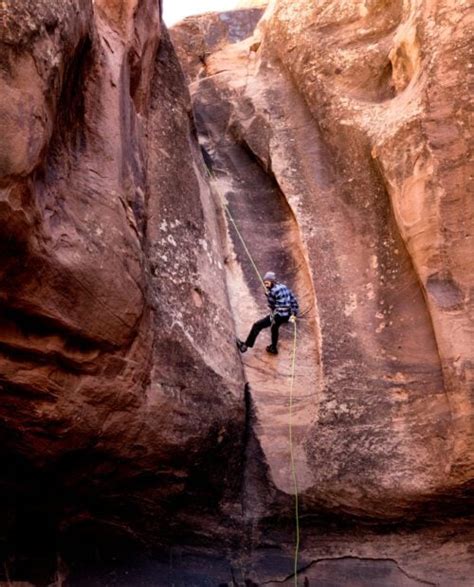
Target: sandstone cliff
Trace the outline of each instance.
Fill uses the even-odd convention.
[[[303,516],[309,518],[322,511],[382,521],[426,518],[444,520],[453,515],[467,515],[466,504],[472,502],[473,454],[472,354],[473,210],[470,183],[472,176],[472,133],[469,127],[468,87],[472,55],[467,7],[454,13],[451,4],[363,2],[312,2],[271,2],[253,37],[212,52],[190,86],[201,143],[212,161],[214,189],[225,199],[260,269],[274,268],[284,281],[293,283],[302,301],[304,317],[299,323],[296,394],[295,448]],[[287,337],[284,356],[269,360],[257,352],[243,358],[256,409],[256,432],[266,470],[265,490],[251,494],[260,516],[282,514],[282,495],[292,494],[286,438],[291,340]],[[244,336],[253,319],[264,311],[261,291],[234,229],[229,227],[233,261],[228,264],[228,284],[239,333]],[[441,567],[431,560],[432,570],[424,578],[443,583]],[[179,24],[171,33],[178,44],[184,28]],[[206,26],[198,16],[193,24],[201,29]],[[444,581],[463,582],[461,574]]]
[[[289,459],[288,410],[292,341],[290,328],[283,332],[277,358],[265,354],[266,332],[252,351],[239,357],[233,341],[266,311],[264,294],[236,231],[223,212],[226,203],[261,272],[272,269],[297,292],[303,312],[298,323],[293,436],[301,511],[302,543],[299,580],[303,585],[420,586],[470,585],[473,563],[473,266],[472,145],[468,83],[473,80],[469,3],[414,1],[279,0],[242,3],[239,10],[187,19],[171,30],[172,45],[155,0],[6,1],[0,4],[0,222],[0,466],[0,581],[80,585],[293,585],[294,496]]]
[[[441,43],[432,26],[449,27],[441,11],[414,5],[404,11],[398,3],[376,3],[369,9],[356,9],[351,3],[331,2],[317,8],[302,0],[298,5],[279,2],[267,11],[256,38],[228,46],[208,58],[207,77],[191,85],[203,145],[215,156],[219,190],[225,193],[241,222],[249,224],[248,238],[263,268],[273,262],[286,279],[301,281],[300,295],[308,307],[306,318],[315,331],[301,345],[304,350],[315,340],[319,349],[308,380],[301,383],[303,396],[312,386],[314,415],[301,440],[309,466],[308,493],[334,504],[337,493],[341,506],[360,509],[359,498],[364,491],[367,514],[397,515],[397,509],[457,490],[472,479],[472,405],[468,397],[472,384],[472,305],[468,294],[472,285],[472,207],[466,191],[470,161],[467,99],[468,31],[462,27],[462,11],[451,22],[457,33],[445,37],[457,52],[447,81],[444,76],[451,51]],[[251,154],[274,186],[266,204],[263,193],[242,185],[249,173],[235,184],[237,148]],[[282,234],[274,233],[275,214],[284,207]],[[299,273],[291,275],[291,261],[277,257],[289,250]],[[402,82],[402,71],[412,73]]]
[[[244,380],[233,340],[234,327],[225,286],[220,229],[214,199],[204,179],[186,85],[166,31],[160,25],[159,4],[151,0],[121,2],[81,0],[53,3],[48,1],[2,3],[1,33],[0,160],[0,308],[1,470],[2,552],[12,560],[8,573],[14,578],[23,557],[31,556],[37,541],[73,551],[78,544],[94,553],[95,542],[156,543],[159,536],[206,527],[224,494],[239,491],[242,442],[244,435]]]
[[[363,228],[351,243],[352,252],[338,261],[343,275],[356,269],[363,279],[354,277],[341,302],[352,304],[350,319],[357,331],[370,329],[371,347],[377,346],[378,364],[370,370],[389,382],[386,397],[392,405],[391,418],[402,423],[405,432],[421,441],[409,442],[406,479],[416,493],[452,492],[473,480],[473,442],[472,369],[473,359],[472,330],[473,308],[471,296],[474,269],[469,257],[474,249],[472,196],[468,195],[472,176],[472,133],[469,127],[469,83],[472,78],[472,40],[467,3],[381,2],[366,3],[332,2],[315,5],[282,1],[268,11],[265,37],[270,54],[279,58],[289,72],[319,126],[321,139],[333,157],[331,168],[339,183],[337,191],[345,204],[345,219]],[[407,294],[411,282],[417,285],[419,302]],[[436,446],[428,446],[423,438],[442,441]],[[367,289],[374,290],[371,309]],[[425,456],[414,446],[424,444]],[[434,377],[431,384],[426,379],[429,371]],[[401,456],[405,442],[397,443]],[[380,230],[382,217],[385,233]],[[419,376],[412,373],[421,367]]]

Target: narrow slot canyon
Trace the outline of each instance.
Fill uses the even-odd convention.
[[[227,281],[230,299],[238,334],[244,340],[253,322],[268,314],[264,289],[252,263],[254,262],[261,275],[270,269],[276,272],[279,282],[291,284],[301,304],[301,317],[297,329],[297,362],[294,394],[295,444],[298,477],[303,491],[308,482],[304,479],[308,474],[303,446],[305,434],[315,420],[320,386],[318,336],[314,313],[316,305],[311,277],[304,257],[296,223],[292,213],[276,182],[244,147],[221,131],[229,122],[220,119],[219,106],[214,102],[212,108],[212,119],[206,119],[205,113],[196,108],[196,117],[203,126],[202,143],[211,161],[213,190],[228,208],[240,234],[228,219]],[[288,433],[290,376],[293,345],[293,328],[291,324],[281,328],[280,353],[276,356],[269,356],[263,349],[269,342],[269,330],[261,332],[255,347],[242,356],[246,377],[258,417],[259,439],[272,473],[272,479],[278,489],[289,494],[293,493],[289,456]],[[242,243],[242,238],[252,257],[251,262]]]
[[[474,210],[470,196],[473,140],[469,120],[471,36],[467,3],[336,0],[240,0],[233,9],[195,15],[166,27],[163,2],[155,0],[6,0],[0,7],[0,569],[0,587],[298,587],[470,587],[474,568],[474,441],[473,364]],[[260,276],[270,270],[297,295],[300,312],[296,323],[281,326],[277,356],[266,352],[271,330],[262,330],[254,347],[241,354],[236,344],[269,309]]]

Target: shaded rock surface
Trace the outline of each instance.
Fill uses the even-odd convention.
[[[293,430],[302,537],[298,579],[302,585],[413,586],[419,585],[466,586],[472,583],[474,532],[472,522],[472,200],[467,197],[472,158],[468,103],[470,32],[467,3],[391,2],[280,0],[271,2],[253,34],[263,6],[189,18],[171,31],[181,68],[154,0],[75,0],[59,3],[29,1],[1,3],[0,186],[0,441],[0,581],[78,585],[293,585],[294,499],[288,439],[292,328],[283,327],[278,357],[265,354],[266,332],[252,351],[238,357],[233,336],[245,336],[253,320],[266,312],[264,294],[233,224],[224,214],[227,207],[261,271],[272,269],[297,292],[302,312],[298,325]]]
[[[38,550],[49,559],[39,574],[44,577],[57,563],[57,556],[69,558],[136,545],[155,545],[182,533],[211,534],[220,506],[238,492],[244,422],[243,376],[233,339],[234,327],[226,291],[216,203],[205,181],[184,78],[165,29],[161,28],[157,1],[72,0],[67,2],[2,2],[0,65],[1,84],[0,209],[0,392],[2,397],[0,419],[0,547],[7,564],[1,566],[11,579],[35,579],[30,562]]]

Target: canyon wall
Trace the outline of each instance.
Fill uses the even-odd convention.
[[[13,559],[9,573],[15,577],[16,562],[43,542],[44,549],[78,544],[93,551],[96,541],[152,542],[190,526],[195,533],[214,516],[224,495],[238,493],[245,414],[243,374],[233,339],[234,328],[225,285],[220,228],[215,201],[206,183],[186,85],[155,0],[2,2],[0,60],[1,90],[0,201],[0,389],[2,552]]]
[[[300,579],[306,585],[470,585],[473,566],[473,268],[472,139],[469,85],[472,80],[472,16],[467,2],[306,0],[243,1],[239,10],[188,18],[168,33],[155,0],[69,0],[62,2],[9,0],[0,4],[0,396],[0,580],[45,585],[66,578],[66,584],[234,585],[293,584],[294,496],[288,437],[293,344],[296,348],[292,428],[302,532]],[[238,356],[234,336],[245,337],[253,321],[267,312],[264,293],[242,242],[242,236],[260,272],[272,270],[297,293],[301,309],[296,331],[283,327],[278,357],[265,354],[266,331],[245,355]]]
[[[431,7],[422,3],[357,3],[329,2],[313,5],[303,0],[298,3],[275,2],[268,8],[254,37],[211,54],[207,61],[207,76],[191,84],[197,119],[203,127],[202,143],[218,157],[227,137],[232,149],[236,143],[249,151],[278,186],[295,218],[302,259],[300,275],[314,312],[306,317],[313,320],[320,355],[308,381],[301,379],[302,397],[312,388],[314,414],[301,439],[309,469],[300,473],[307,479],[308,498],[374,515],[396,516],[442,495],[455,497],[472,480],[472,300],[472,199],[467,192],[472,163],[472,138],[469,132],[469,32],[467,12],[449,13],[448,6]],[[256,217],[248,235],[254,251],[273,237],[257,231],[263,223]],[[221,191],[228,192],[230,171],[222,175]],[[275,238],[274,264],[285,241]],[[257,208],[263,197],[254,191],[253,207]],[[267,218],[278,202],[268,204]],[[248,210],[241,222],[251,222]]]
[[[473,334],[472,289],[474,269],[470,258],[473,250],[472,159],[473,138],[470,128],[469,88],[472,81],[472,14],[467,3],[439,2],[325,2],[316,4],[283,1],[274,4],[262,26],[269,54],[281,60],[318,124],[323,141],[328,145],[348,215],[355,226],[361,214],[363,225],[349,255],[341,264],[355,266],[357,251],[365,257],[357,272],[367,278],[351,279],[352,289],[345,296],[345,304],[352,304],[350,319],[366,328],[371,317],[375,330],[376,353],[384,364],[382,377],[391,381],[387,393],[403,421],[406,417],[405,432],[440,440],[438,447],[430,446],[422,467],[423,473],[412,490],[431,493],[455,491],[473,478],[473,409],[472,402]],[[412,457],[418,452],[410,447],[406,479],[417,469]],[[407,274],[420,293],[418,303],[408,292]],[[438,364],[442,377],[431,387],[426,378],[429,371],[434,375]],[[367,316],[367,291],[375,291],[371,316]],[[366,240],[372,231],[378,232],[378,238]],[[408,391],[414,382],[420,393]],[[413,377],[413,367],[422,371]],[[435,468],[429,473],[431,458]],[[381,234],[381,223],[388,232]],[[380,196],[374,198],[377,185]]]
[[[272,1],[252,37],[209,52],[198,73],[192,69],[187,51],[182,64],[192,79],[190,86],[200,140],[212,171],[212,186],[231,211],[228,286],[240,336],[244,338],[252,321],[266,311],[260,285],[233,224],[234,219],[261,273],[271,268],[297,291],[303,311],[298,328],[293,433],[302,519],[315,520],[306,527],[308,557],[326,553],[316,536],[328,528],[317,523],[318,514],[400,525],[431,519],[447,529],[450,517],[465,517],[473,496],[472,305],[473,264],[472,145],[468,87],[472,78],[472,46],[467,5],[455,11],[453,3],[306,1]],[[287,496],[293,494],[287,432],[292,340],[290,331],[282,340],[279,358],[263,357],[264,340],[242,358],[254,401],[256,437],[262,453],[252,457],[262,464],[259,475],[253,471],[253,513],[264,536],[266,520],[290,515]],[[176,46],[192,47],[191,28],[206,29],[209,16],[193,18],[171,30]],[[467,575],[447,576],[435,560],[414,563],[428,581],[463,583]],[[459,567],[472,568],[472,556],[459,555]],[[360,557],[375,553],[366,543],[357,548]],[[388,556],[400,560],[394,543]],[[306,578],[318,579],[321,567]]]

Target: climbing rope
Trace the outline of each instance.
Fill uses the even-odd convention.
[[[266,290],[263,279],[261,275],[245,242],[229,209],[228,205],[224,201],[223,205],[226,212],[239,238],[256,273],[261,283],[262,286],[266,292]]]
[[[299,508],[299,499],[296,469],[293,447],[293,428],[292,424],[293,412],[293,393],[295,374],[297,339],[297,331],[296,320],[293,324],[294,328],[293,339],[293,347],[291,365],[290,390],[289,403],[289,437],[290,459],[291,468],[295,500],[295,533],[294,572],[294,579],[295,587],[298,587],[298,564],[300,541]]]
[[[293,343],[291,363],[290,378],[289,411],[289,438],[290,460],[291,471],[295,498],[295,540],[294,563],[294,581],[295,587],[298,587],[298,563],[300,543],[299,504],[299,499],[296,469],[293,446],[293,397],[295,374],[296,359],[297,339],[297,327],[296,320],[293,324]],[[254,260],[238,227],[232,215],[228,206],[217,188],[220,199],[229,219],[232,224],[247,255],[265,291],[266,289],[262,277]],[[209,177],[217,184],[215,174],[206,166]]]
[[[217,188],[218,193],[220,197],[221,202],[228,217],[234,228],[245,251],[253,267],[264,290],[266,291],[263,279],[254,260],[238,227],[233,217],[227,204]],[[217,179],[213,171],[206,165],[206,169],[209,177],[217,184]]]

